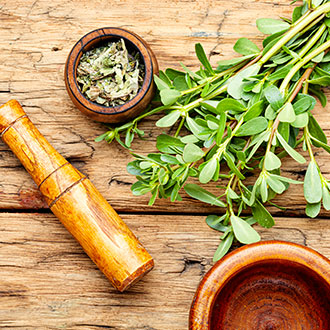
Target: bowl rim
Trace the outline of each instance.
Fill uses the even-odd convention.
[[[228,254],[216,263],[206,274],[200,283],[198,287],[192,302],[189,317],[189,329],[198,330],[209,330],[213,306],[220,290],[225,286],[230,279],[242,270],[254,264],[264,261],[284,260],[294,262],[306,267],[316,273],[330,285],[330,260],[318,252],[308,247],[295,243],[276,240],[266,241],[246,245],[235,250]]]
[[[94,113],[109,116],[127,112],[136,106],[146,95],[152,86],[154,70],[152,60],[145,41],[139,36],[133,32],[122,28],[114,27],[104,27],[90,31],[79,39],[72,48],[67,58],[65,66],[65,80],[70,96],[74,97],[75,101],[88,110]],[[88,46],[92,42],[98,39],[103,40],[114,38],[122,38],[132,44],[140,53],[143,59],[145,67],[145,75],[143,83],[138,92],[133,98],[124,104],[113,107],[108,107],[89,100],[83,94],[80,89],[77,82],[76,77],[77,76],[76,69],[78,59]],[[129,39],[128,36],[132,37],[133,40]],[[71,75],[73,81],[69,79]],[[77,97],[77,94],[81,96],[81,98]]]

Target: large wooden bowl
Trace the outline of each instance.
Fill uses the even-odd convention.
[[[154,95],[155,89],[155,85],[153,79],[153,75],[158,73],[158,64],[154,54],[148,45],[141,37],[130,31],[119,28],[112,28],[101,28],[90,32],[81,38],[74,46],[68,56],[65,67],[65,73],[64,77],[67,91],[71,99],[78,109],[88,116],[97,121],[109,123],[116,123],[126,121],[135,117],[143,111],[151,101]],[[114,107],[107,107],[91,101],[86,98],[81,92],[78,86],[77,79],[77,68],[81,57],[83,53],[89,50],[107,42],[117,41],[121,38],[124,39],[128,51],[133,50],[139,52],[144,62],[145,70],[144,82],[137,95],[131,100],[122,105]]]
[[[322,255],[311,249],[296,244],[278,241],[270,241],[248,245],[234,251],[215,264],[212,269],[208,272],[200,284],[193,301],[190,313],[189,328],[196,330],[315,330],[330,330],[330,261]]]

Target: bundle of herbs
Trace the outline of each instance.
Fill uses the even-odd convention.
[[[309,163],[304,180],[304,195],[307,202],[306,214],[311,217],[317,216],[322,204],[326,210],[330,210],[330,183],[323,175],[314,156],[314,147],[321,147],[330,153],[326,137],[311,112],[316,103],[316,96],[324,107],[327,99],[320,88],[330,85],[330,33],[330,2],[322,0],[307,0],[294,9],[291,19],[257,19],[257,28],[267,36],[263,41],[263,50],[246,38],[238,39],[233,50],[244,56],[218,62],[218,68],[212,68],[201,45],[197,43],[195,50],[202,67],[195,73],[182,64],[183,71],[168,69],[154,78],[158,88],[162,106],[147,111],[136,119],[119,127],[113,128],[95,140],[115,141],[130,149],[135,135],[143,137],[144,133],[137,126],[140,120],[159,112],[165,113],[155,124],[159,127],[176,127],[174,136],[162,134],[157,137],[157,148],[159,152],[144,156],[133,153],[135,160],[129,163],[126,169],[139,180],[132,186],[133,195],[151,193],[150,206],[158,198],[168,198],[172,201],[181,200],[180,191],[182,187],[188,195],[203,202],[218,206],[220,215],[209,215],[205,221],[212,228],[222,232],[220,244],[213,258],[217,261],[228,252],[234,240],[247,245],[260,240],[260,236],[252,226],[256,222],[267,228],[274,226],[274,219],[263,205],[288,189],[290,183],[297,184],[302,183],[281,175],[281,159],[286,156],[291,157],[300,164]],[[219,185],[219,194],[215,195],[201,187],[211,181]],[[252,186],[247,185],[245,179],[251,171],[257,176]],[[304,151],[308,151],[309,160],[296,150],[301,144]],[[190,176],[198,179],[200,184],[186,183]],[[242,211],[250,207],[252,216],[246,217]]]

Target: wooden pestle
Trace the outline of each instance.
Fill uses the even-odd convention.
[[[116,288],[122,292],[153,268],[154,263],[152,258],[127,226],[90,181],[55,150],[32,123],[20,105],[16,100],[12,100],[0,107],[0,136],[11,149],[35,181],[49,206],[51,210],[81,245],[85,251]]]

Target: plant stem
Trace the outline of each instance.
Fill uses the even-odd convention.
[[[319,39],[322,35],[326,29],[326,25],[324,24],[323,23],[313,36],[304,46],[298,53],[299,56],[302,57],[310,50]],[[287,64],[295,64],[299,59],[300,58],[294,58]]]
[[[315,158],[313,152],[310,140],[309,135],[308,127],[306,126],[304,129],[304,139],[306,143],[308,151],[311,161],[315,162]]]
[[[330,3],[324,3],[326,4],[322,5],[315,10],[311,12],[305,17],[297,24],[292,25],[291,27],[275,45],[265,54],[263,56],[258,62],[261,66],[264,64],[274,55],[293,37],[321,15],[330,11]]]
[[[180,123],[174,136],[174,137],[178,137],[178,136],[185,121],[185,117],[182,117]]]
[[[219,73],[216,73],[214,76],[206,78],[204,82],[196,86],[186,90],[182,91],[181,94],[184,95],[192,93],[202,88],[209,82],[209,83],[213,83],[214,82],[220,78],[225,76],[229,74],[234,72],[239,69],[245,65],[247,60]]]
[[[284,79],[281,84],[279,89],[283,96],[284,95],[285,95],[287,87],[288,87],[289,83],[298,70],[310,61],[315,57],[330,47],[330,40],[328,40],[317,48],[315,49],[307,55],[295,65]]]

